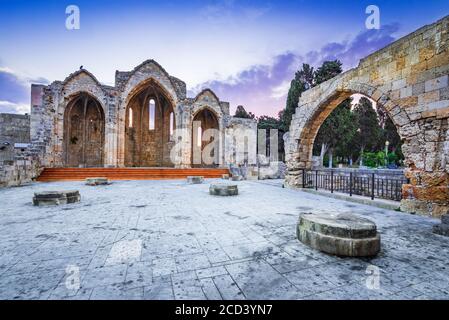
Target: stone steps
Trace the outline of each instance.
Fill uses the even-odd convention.
[[[37,180],[42,182],[59,181],[82,181],[90,177],[104,177],[110,180],[158,180],[181,179],[185,179],[189,176],[202,176],[205,178],[221,178],[223,174],[229,174],[229,170],[225,168],[195,168],[187,169],[165,168],[45,168]]]

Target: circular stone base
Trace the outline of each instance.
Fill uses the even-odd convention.
[[[337,214],[312,213],[314,214],[301,214],[297,228],[297,237],[303,243],[315,249],[331,254],[339,256],[349,256],[354,257],[375,256],[380,250],[380,236],[377,232],[377,228],[374,222],[365,218],[356,215],[345,213]]]
[[[79,202],[81,198],[78,190],[71,190],[69,191],[55,191],[35,192],[33,199],[33,203],[35,206],[56,205],[61,205],[71,203]]]
[[[204,179],[204,177],[202,176],[188,176],[187,178],[187,182],[190,184],[199,184],[203,183]]]
[[[238,189],[237,185],[229,184],[211,184],[209,188],[209,191],[210,195],[223,196],[233,196],[238,195]]]
[[[103,185],[108,185],[109,183],[109,182],[108,178],[104,177],[89,177],[91,178],[86,178],[86,185],[92,186]]]

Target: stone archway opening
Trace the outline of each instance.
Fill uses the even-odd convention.
[[[404,157],[401,150],[402,142],[396,127],[384,107],[366,95],[357,93],[351,95],[335,107],[328,116],[320,125],[313,142],[312,157],[312,168],[330,168],[395,169],[403,168]]]
[[[170,151],[173,144],[173,134],[175,126],[174,108],[171,101],[157,83],[150,82],[133,95],[126,107],[125,124],[125,167],[173,167],[174,165],[170,158]]]
[[[102,167],[104,164],[104,157],[103,153],[104,147],[104,137],[105,119],[103,109],[98,100],[86,93],[81,93],[70,100],[64,114],[64,152],[65,166],[70,167]]]
[[[192,152],[191,156],[192,162],[192,167],[215,167],[219,166],[219,125],[218,118],[214,112],[207,108],[203,108],[194,115],[192,123]]]

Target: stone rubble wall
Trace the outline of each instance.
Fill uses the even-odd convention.
[[[30,144],[30,122],[31,116],[26,114],[25,115],[15,114],[0,114],[0,148],[3,144],[4,149],[0,150],[0,187],[19,186],[30,182],[38,176],[40,172],[40,167],[38,159],[32,148],[14,148],[14,143]],[[4,145],[4,143],[9,143],[9,145]]]
[[[23,115],[19,114],[12,114],[2,113],[0,116],[0,162],[14,159],[14,143],[30,143],[30,116],[27,114]]]

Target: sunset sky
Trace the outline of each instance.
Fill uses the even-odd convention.
[[[418,1],[414,0],[394,1],[337,0],[255,1],[222,0],[216,1],[195,0],[185,1],[140,1],[136,0],[118,1],[0,1],[0,112],[29,112],[30,97],[30,83],[49,83],[55,80],[62,80],[81,65],[95,75],[104,84],[113,85],[115,70],[131,70],[146,59],[155,59],[172,75],[184,80],[192,97],[204,87],[210,87],[222,100],[231,102],[231,112],[240,104],[257,115],[274,115],[285,106],[285,98],[293,75],[303,62],[317,66],[325,60],[339,58],[346,69],[354,67],[359,59],[423,25],[431,23],[449,14],[449,2],[445,0]],[[366,7],[371,4],[378,5],[381,15],[381,27],[378,31],[365,29]],[[66,7],[71,4],[79,6],[81,13],[81,30],[66,30]]]

